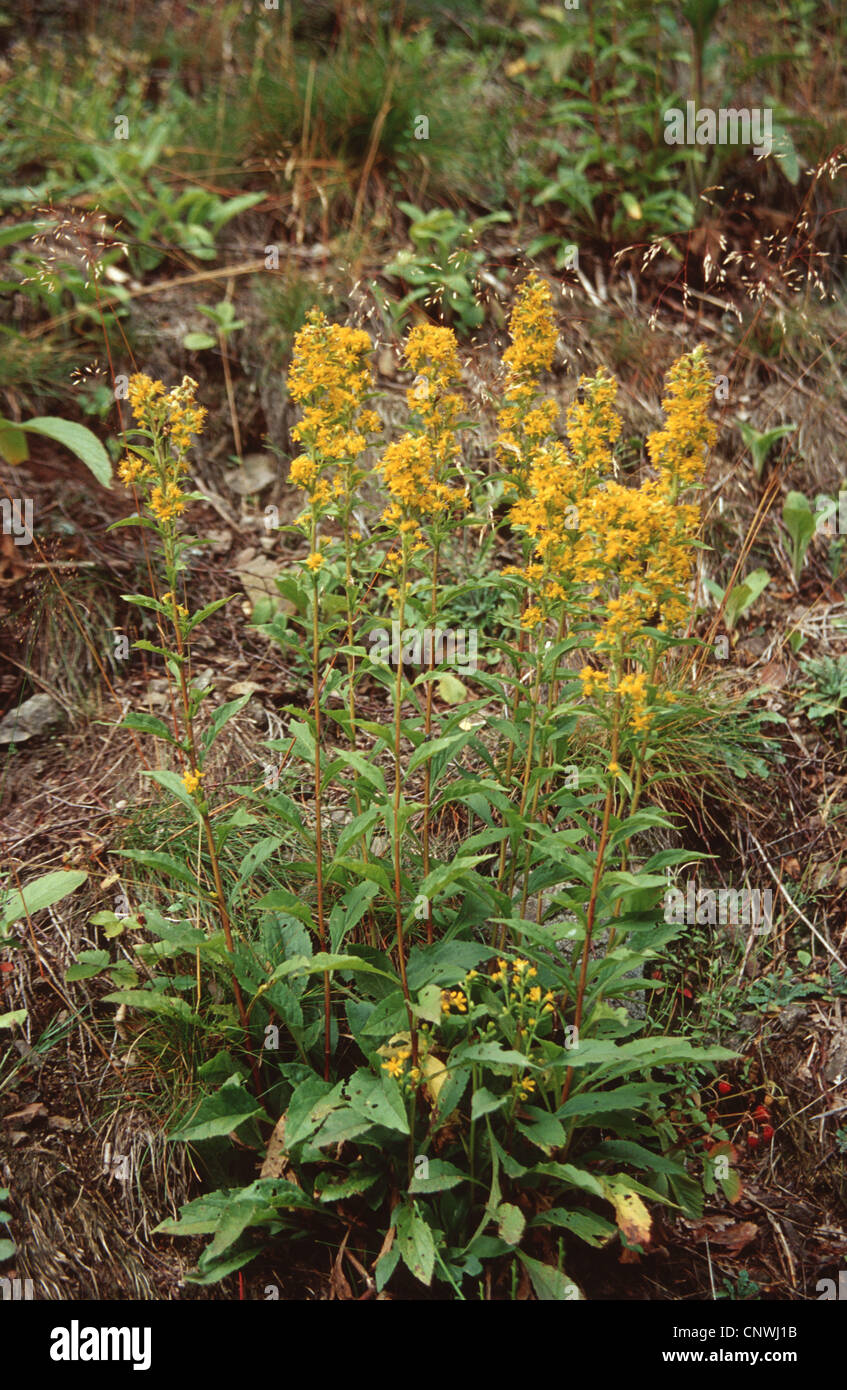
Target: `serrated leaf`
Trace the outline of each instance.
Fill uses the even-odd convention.
[[[265,1120],[269,1118],[255,1098],[247,1092],[240,1078],[235,1082],[227,1083],[215,1094],[204,1098],[190,1120],[168,1135],[170,1141],[193,1142],[227,1135],[249,1119],[256,1117]]]
[[[427,1169],[418,1176],[416,1163],[416,1171],[410,1182],[408,1190],[412,1194],[437,1192],[449,1189],[458,1185],[466,1180],[466,1175],[452,1164],[444,1160],[435,1158],[427,1160]]]

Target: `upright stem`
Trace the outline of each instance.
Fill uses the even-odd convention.
[[[352,590],[353,585],[350,540],[350,511],[349,504],[344,516],[345,565],[345,593],[347,624],[347,647],[352,649],[354,640]],[[347,657],[348,681],[348,707],[351,750],[356,750],[355,657],[351,649]],[[367,911],[370,941],[371,946],[376,948],[378,944],[373,909],[369,906]],[[360,841],[364,863],[369,861],[366,836],[364,832]],[[354,787],[354,798],[357,815],[361,815],[362,807],[358,789]],[[353,491],[348,486],[348,495]]]
[[[417,1067],[418,1055],[417,1036],[406,973],[405,945],[403,921],[401,865],[400,804],[402,769],[401,762],[401,745],[403,665],[402,652],[398,654],[395,689],[394,768],[393,819],[394,823],[393,854],[396,929],[400,976],[408,1017],[412,1055],[412,1066]],[[408,543],[405,534],[402,540],[402,565],[399,598],[399,626],[402,634],[404,621],[408,563]]]
[[[430,868],[430,812],[431,790],[431,761],[427,760],[425,766],[424,789],[423,846],[423,866],[424,878],[428,876]],[[436,541],[433,551],[430,623],[430,650],[427,670],[430,677],[434,669],[435,627],[437,617],[439,545]],[[425,723],[425,740],[429,740],[432,724],[433,682],[430,678],[426,686]],[[427,945],[433,944],[433,919],[431,903],[427,900]]]
[[[323,894],[322,800],[321,795],[321,716],[319,670],[319,593],[318,570],[313,573],[312,616],[312,660],[315,731],[315,762],[314,779],[316,851],[316,874],[318,933],[321,949],[325,949],[326,939]],[[331,1043],[331,1006],[330,977],[328,971],[323,974],[324,988],[324,1078],[328,1081],[330,1077]],[[311,529],[311,554],[317,553],[317,522],[313,511]]]
[[[198,761],[185,665],[186,653],[183,641],[175,589],[177,581],[172,542],[165,537],[164,542],[166,568],[170,585],[173,605],[173,622],[178,660],[180,694],[190,770],[195,775],[198,771]],[[204,801],[199,809],[212,870],[216,903],[228,953],[234,956],[234,943],[213,829]],[[231,972],[234,995],[257,1094],[261,1091],[259,1070],[253,1051],[248,1016],[233,965]]]
[[[587,977],[587,971],[598,897],[609,834],[609,825],[615,797],[615,774],[611,773],[604,808],[602,825],[586,918],[586,929],[575,1005],[574,1024],[577,1034],[582,1020]],[[611,760],[616,765],[618,753],[620,697],[616,695],[613,717]],[[570,1095],[574,1068],[570,1067],[567,1073],[560,1102],[563,1106]]]

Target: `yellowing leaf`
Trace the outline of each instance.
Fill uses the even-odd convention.
[[[652,1219],[649,1211],[638,1194],[621,1189],[611,1189],[610,1199],[614,1204],[618,1227],[629,1243],[645,1246],[650,1244]]]

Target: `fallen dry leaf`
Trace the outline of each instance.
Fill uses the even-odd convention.
[[[36,1102],[28,1105],[17,1111],[11,1113],[4,1117],[4,1124],[16,1120],[21,1123],[26,1124],[37,1118],[43,1118],[48,1114],[46,1105],[40,1102]]]
[[[285,1131],[286,1117],[284,1113],[277,1122],[268,1142],[267,1153],[260,1172],[260,1178],[279,1178],[287,1180],[299,1186],[298,1180],[288,1157],[285,1145]]]
[[[719,1218],[708,1218],[690,1227],[695,1240],[709,1240],[710,1244],[719,1247],[730,1255],[737,1254],[754,1240],[759,1233],[757,1225],[751,1222],[727,1224]]]

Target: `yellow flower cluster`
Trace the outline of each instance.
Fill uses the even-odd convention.
[[[519,288],[511,314],[509,328],[512,341],[503,358],[506,371],[503,406],[498,414],[497,456],[511,471],[510,486],[520,493],[524,493],[528,472],[532,468],[534,452],[554,430],[560,409],[554,400],[539,398],[538,387],[541,374],[551,368],[558,338],[550,288],[532,272]]]
[[[664,428],[650,435],[646,443],[651,461],[658,470],[666,491],[674,501],[678,492],[700,481],[703,472],[705,451],[715,443],[717,428],[706,416],[706,409],[712,397],[714,384],[703,345],[681,357],[672,367],[667,377],[668,393],[662,403],[666,418]]]
[[[400,1078],[403,1074],[407,1060],[411,1057],[411,1049],[401,1049],[396,1052],[394,1056],[382,1062],[382,1069],[386,1070],[389,1074],[396,1079]]]
[[[449,1014],[454,1010],[462,1015],[467,1012],[467,998],[461,990],[451,990],[443,989],[441,992],[441,1012],[444,1014]]]
[[[185,375],[180,385],[172,389],[164,398],[169,439],[177,453],[181,454],[189,447],[192,436],[201,433],[207,414],[206,409],[196,404],[197,381]]]
[[[311,504],[323,506],[345,488],[334,488],[324,475],[327,468],[342,464],[351,465],[368,447],[368,435],[380,430],[380,421],[376,412],[366,407],[367,399],[374,389],[372,375],[366,360],[372,346],[366,331],[331,323],[319,309],[313,309],[295,338],[292,363],[288,377],[288,390],[292,399],[303,407],[302,419],[292,431],[292,437],[303,445],[304,452],[293,460],[290,467],[290,480],[309,494]]]
[[[698,525],[698,508],[678,501],[679,491],[699,479],[704,451],[716,433],[706,414],[712,383],[702,347],[677,361],[669,374],[665,429],[652,435],[647,444],[661,476],[634,489],[612,481],[613,446],[622,428],[615,408],[616,382],[602,369],[592,378],[581,378],[579,396],[567,411],[568,450],[556,441],[532,451],[522,481],[522,495],[512,508],[509,519],[532,541],[532,557],[519,572],[538,597],[524,611],[523,626],[535,627],[546,619],[551,604],[575,599],[580,591],[590,600],[601,599],[605,608],[595,642],[596,649],[613,651],[644,627],[675,628],[688,617],[691,544]],[[646,727],[645,694],[632,709],[635,728]],[[584,689],[589,696],[601,688],[597,672],[583,673]]]
[[[644,731],[650,727],[650,715],[646,708],[648,692],[647,687],[647,676],[644,671],[623,676],[618,684],[618,693],[625,698],[631,700],[631,713],[630,720],[632,728],[636,731]]]
[[[172,522],[185,510],[187,500],[180,487],[180,477],[189,467],[185,454],[193,435],[201,433],[206,417],[207,411],[196,403],[197,382],[185,375],[180,385],[166,393],[162,382],[139,372],[129,379],[128,400],[136,423],[152,435],[155,463],[137,453],[129,452],[118,467],[118,475],[127,487],[142,483],[151,485],[148,503],[152,515],[161,523]]]
[[[163,522],[174,519],[184,511],[186,503],[185,498],[176,482],[171,481],[162,486],[153,486],[149,501],[149,507],[156,519]]]
[[[147,425],[154,409],[157,399],[164,395],[165,388],[161,380],[154,380],[145,374],[137,373],[130,378],[128,385],[127,396],[133,416],[138,424]]]
[[[455,335],[450,328],[419,324],[410,331],[404,349],[404,359],[417,378],[406,394],[409,406],[420,427],[419,432],[405,434],[386,448],[380,467],[384,482],[391,499],[381,518],[387,526],[409,536],[419,534],[422,521],[434,521],[453,507],[465,507],[469,504],[464,491],[448,482],[460,452],[456,427],[462,415],[462,399],[455,389],[462,379]]]
[[[186,771],[182,778],[186,791],[190,794],[196,793],[200,785],[200,781],[205,775],[203,771],[196,770],[194,771]]]
[[[595,693],[603,691],[608,692],[609,688],[609,672],[586,666],[580,671],[579,676],[582,684],[583,694],[586,698],[591,698]]]

